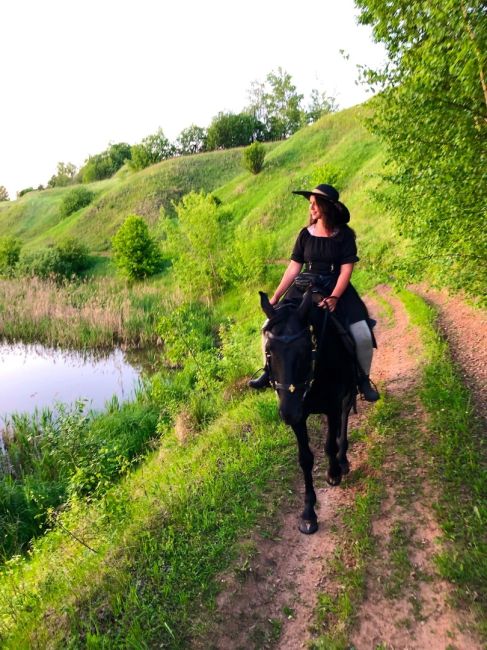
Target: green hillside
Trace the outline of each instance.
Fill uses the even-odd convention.
[[[45,437],[41,423],[22,420],[8,443],[15,453],[19,477],[27,466],[25,482],[9,476],[0,485],[0,523],[4,528],[3,548],[12,556],[0,568],[0,646],[7,648],[189,648],[191,638],[205,637],[219,587],[216,576],[237,557],[239,540],[246,539],[257,524],[262,535],[273,537],[276,515],[297,474],[295,442],[291,431],[278,420],[273,392],[251,395],[243,386],[261,363],[260,329],[263,318],[256,291],[273,289],[287,263],[297,231],[307,222],[307,203],[291,191],[329,181],[337,186],[352,215],[361,260],[354,272],[354,284],[363,291],[407,270],[408,244],[394,234],[392,219],[374,200],[384,155],[380,144],[362,125],[369,108],[361,105],[323,118],[283,142],[269,144],[264,169],[255,177],[241,168],[241,149],[168,160],[136,174],[124,172],[109,180],[89,186],[97,195],[92,205],[60,221],[58,205],[69,188],[29,193],[20,200],[0,207],[0,233],[18,236],[28,249],[39,248],[70,234],[87,244],[93,253],[108,251],[111,236],[129,213],[145,217],[167,255],[173,250],[176,255],[160,274],[131,286],[115,276],[110,265],[101,265],[87,282],[58,284],[22,278],[0,279],[0,336],[66,345],[111,346],[119,342],[129,346],[165,344],[156,350],[166,366],[151,377],[133,404],[111,407],[92,421],[79,414],[52,426]],[[217,213],[219,229],[201,228],[200,248],[215,256],[222,280],[212,299],[203,299],[192,290],[206,261],[198,249],[191,272],[178,268],[180,214],[172,204],[193,190],[210,192],[220,201],[207,201]],[[389,400],[385,395],[370,426],[373,430],[382,417],[388,436]],[[160,225],[161,208],[170,218]],[[29,440],[36,439],[34,459]]]
[[[63,237],[72,236],[87,244],[93,252],[106,250],[110,245],[110,239],[128,214],[135,213],[145,217],[151,225],[156,222],[161,208],[172,211],[172,203],[191,190],[211,191],[242,171],[240,150],[231,150],[171,159],[136,173],[120,173],[111,179],[84,185],[95,193],[95,199],[89,206],[65,218],[60,216],[60,206],[63,196],[70,192],[73,186],[30,192],[17,201],[0,204],[0,233],[18,236],[30,249],[55,242]]]
[[[27,250],[35,249],[71,236],[86,244],[93,253],[109,250],[111,238],[126,216],[134,213],[144,217],[151,227],[156,224],[162,210],[173,214],[172,204],[191,190],[213,192],[230,208],[236,237],[254,237],[258,231],[266,232],[275,246],[277,257],[287,257],[297,228],[306,220],[306,208],[302,201],[291,195],[291,190],[329,180],[338,186],[352,214],[352,226],[359,232],[361,253],[373,256],[368,260],[378,268],[387,249],[390,253],[390,262],[397,257],[398,243],[391,240],[390,221],[385,215],[379,215],[369,192],[377,185],[382,159],[381,146],[362,124],[366,107],[355,107],[336,114],[326,116],[313,125],[306,127],[284,142],[267,144],[267,155],[264,170],[256,177],[242,169],[242,149],[219,151],[168,160],[137,173],[131,173],[124,169],[112,179],[87,185],[95,194],[95,198],[89,206],[65,218],[60,216],[60,202],[71,187],[32,192],[13,202],[0,204],[0,233],[19,237]]]

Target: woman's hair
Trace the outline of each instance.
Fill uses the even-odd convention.
[[[334,229],[339,226],[340,214],[338,210],[330,201],[326,200],[315,194],[314,196],[317,204],[324,215],[327,228]],[[315,224],[317,220],[313,218],[310,213],[309,220],[309,224],[310,226]]]

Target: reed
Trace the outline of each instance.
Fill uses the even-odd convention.
[[[89,278],[81,282],[60,284],[53,281],[43,281],[35,278],[25,279],[0,279],[0,336],[8,340],[37,341],[54,346],[104,348],[115,344],[140,347],[155,344],[157,340],[154,325],[165,304],[158,287],[146,283],[130,287],[113,278]]]

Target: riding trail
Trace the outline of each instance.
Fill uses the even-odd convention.
[[[382,285],[365,299],[370,311],[378,320],[376,335],[379,343],[371,372],[382,390],[398,409],[402,427],[377,442],[382,458],[379,469],[372,462],[366,424],[375,407],[359,400],[358,413],[350,417],[350,431],[362,433],[353,435],[349,453],[351,472],[338,487],[328,486],[324,478],[325,464],[322,428],[317,415],[311,420],[310,439],[315,458],[314,479],[318,502],[316,508],[320,527],[314,535],[303,535],[297,528],[297,516],[302,500],[302,479],[297,461],[295,489],[278,512],[272,535],[263,535],[257,530],[241,544],[241,556],[234,567],[220,576],[221,585],[210,638],[194,640],[193,647],[226,650],[273,648],[281,650],[342,647],[358,650],[480,650],[483,646],[476,634],[471,616],[454,602],[452,585],[440,576],[433,559],[440,547],[441,531],[435,517],[434,494],[428,470],[431,461],[419,441],[427,419],[417,393],[423,359],[423,344],[418,328],[412,325],[401,301],[388,286]],[[487,319],[460,299],[420,287],[412,287],[414,291],[438,310],[438,326],[448,341],[452,355],[467,385],[477,397],[479,418],[486,423]],[[331,645],[324,641],[320,611],[325,611],[328,603],[340,602],[351,607],[336,568],[338,556],[345,571],[356,562],[353,552],[346,548],[346,515],[363,492],[365,483],[371,476],[381,484],[382,496],[372,520],[371,533],[374,548],[361,574],[363,596],[354,611],[346,613],[353,626],[342,630],[342,645]],[[332,623],[339,628],[345,624],[335,613]]]

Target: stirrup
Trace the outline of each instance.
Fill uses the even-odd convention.
[[[270,387],[269,375],[269,371],[267,367],[265,367],[262,374],[256,379],[251,379],[248,383],[248,387],[258,390]]]

